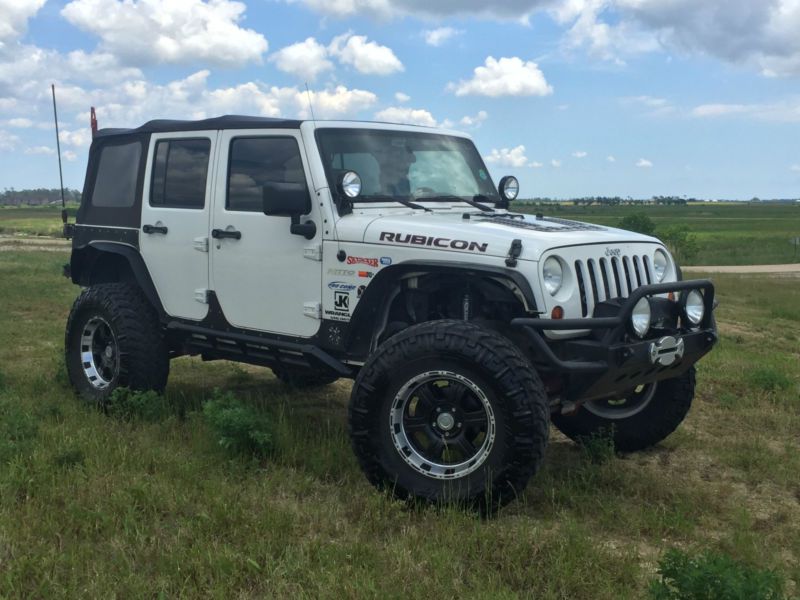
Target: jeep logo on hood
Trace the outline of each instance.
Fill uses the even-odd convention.
[[[454,240],[447,238],[430,237],[422,235],[403,234],[387,232],[382,232],[379,240],[391,243],[424,246],[439,248],[449,248],[457,250],[462,250],[475,251],[485,253],[488,248],[488,243],[469,242],[464,240]]]

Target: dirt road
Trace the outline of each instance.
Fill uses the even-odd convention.
[[[743,274],[800,274],[800,263],[795,264],[771,265],[753,265],[731,266],[687,266],[681,268],[685,272],[724,273]]]

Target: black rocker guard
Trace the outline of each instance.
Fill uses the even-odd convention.
[[[677,376],[684,372],[711,350],[718,338],[713,312],[715,305],[713,284],[707,280],[692,280],[642,286],[632,292],[628,298],[599,303],[592,318],[580,319],[561,319],[517,318],[512,321],[513,326],[521,327],[529,338],[536,359],[546,371],[564,376],[565,385],[561,395],[566,401],[580,401],[605,397],[634,388],[640,385]],[[653,310],[653,326],[645,339],[638,338],[630,329],[630,319],[634,306],[642,297],[650,297]],[[682,301],[690,290],[700,290],[704,296],[705,314],[700,326],[692,327],[684,323]],[[547,339],[543,332],[550,330],[589,330],[589,335],[576,339],[555,341]],[[670,364],[660,364],[659,349],[678,343],[682,348],[682,356]],[[671,292],[681,293],[675,301],[657,297]]]

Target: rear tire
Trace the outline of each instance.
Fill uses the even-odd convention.
[[[466,504],[490,511],[515,499],[542,464],[549,431],[549,412],[544,387],[532,366],[509,340],[492,331],[464,321],[434,321],[409,328],[383,343],[360,371],[353,388],[349,412],[350,433],[354,451],[368,480],[379,489],[389,490],[399,499],[418,499],[426,502]]]
[[[162,392],[166,386],[169,369],[169,357],[167,347],[157,314],[136,285],[125,283],[98,284],[82,291],[74,303],[68,319],[65,337],[65,358],[70,382],[82,398],[92,404],[105,407],[116,388],[123,387],[141,391],[150,390]]]
[[[552,423],[564,434],[578,443],[599,435],[610,435],[617,450],[624,452],[634,452],[655,445],[670,435],[681,423],[689,412],[694,395],[695,383],[695,369],[692,367],[683,374],[675,378],[659,381],[647,398],[643,397],[638,401],[647,400],[638,407],[630,402],[623,402],[615,405],[610,402],[585,402],[574,415],[553,414]]]

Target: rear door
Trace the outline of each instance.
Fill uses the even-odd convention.
[[[238,327],[300,337],[312,337],[319,328],[322,271],[321,252],[322,223],[320,219],[318,202],[311,202],[311,213],[302,220],[313,219],[317,225],[317,236],[312,240],[290,233],[290,217],[266,216],[262,211],[264,185],[295,187],[301,183],[311,196],[313,188],[299,130],[283,130],[222,131],[219,140],[219,174],[216,187],[211,231],[223,232],[224,237],[210,240],[213,286],[224,314],[229,322]]]
[[[168,315],[200,321],[207,315],[206,292],[209,286],[209,263],[208,240],[216,142],[218,135],[216,131],[153,134],[150,142],[149,163],[146,168],[140,232],[140,249],[164,308]]]

